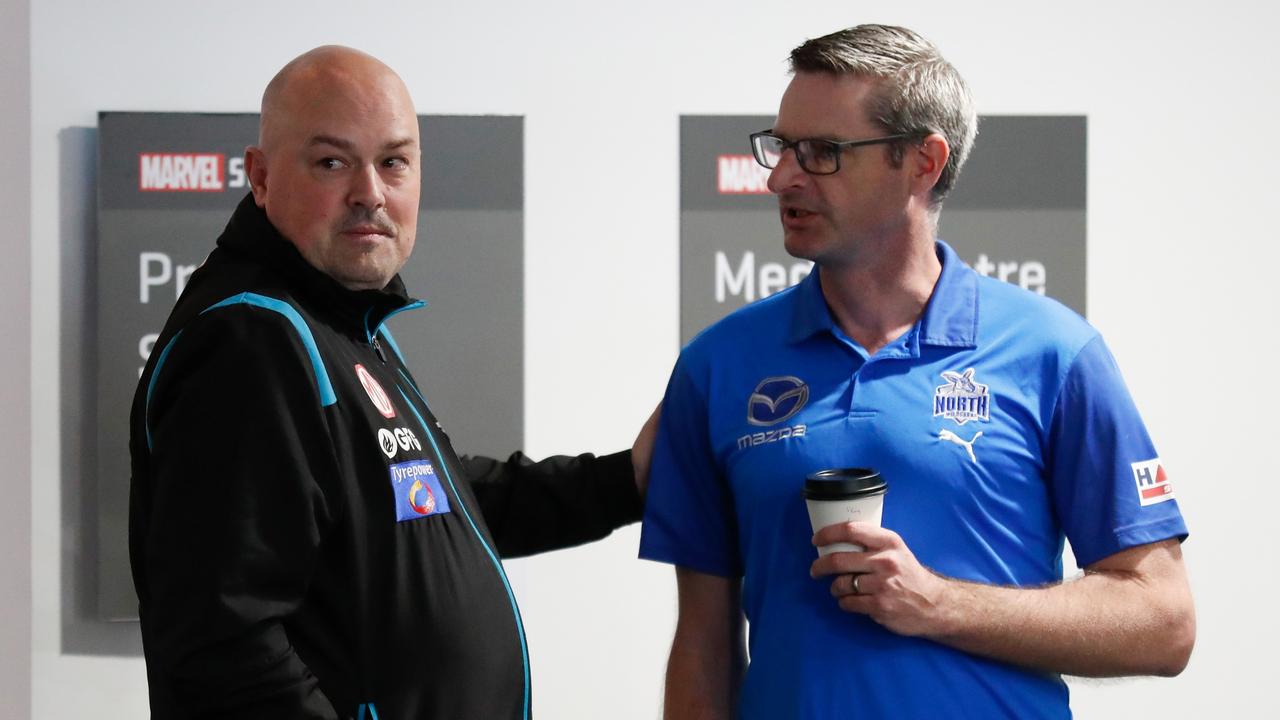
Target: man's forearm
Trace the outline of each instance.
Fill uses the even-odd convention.
[[[535,463],[518,451],[505,461],[482,457],[463,457],[462,461],[486,522],[503,558],[518,557],[573,546],[607,537],[615,528],[640,520],[643,507],[635,482],[630,451],[605,455],[551,456]]]
[[[1177,539],[1129,548],[1090,565],[1082,579],[1038,588],[1013,588],[972,583],[941,577],[922,565],[895,532],[859,522],[826,527],[814,537],[817,545],[851,541],[867,548],[865,552],[832,553],[816,560],[810,572],[816,577],[831,577],[831,590],[843,610],[866,615],[895,633],[929,638],[965,651],[1022,666],[1081,676],[1176,675],[1186,666],[1195,638],[1194,609]]]
[[[1176,675],[1185,667],[1194,641],[1195,625],[1189,595],[1179,598],[1175,583],[1153,585],[1146,579],[1126,572],[1094,571],[1074,580],[1052,586],[1031,589],[999,587],[952,580],[945,581],[937,627],[925,636],[965,651],[1020,665],[1080,676]]]
[[[664,698],[664,720],[731,720],[734,716],[741,675],[741,661],[735,662],[725,650],[717,654],[702,652],[677,638],[673,645],[667,668]]]
[[[667,670],[664,698],[664,720],[729,720],[736,716],[736,704],[745,668],[745,651],[739,580],[708,575],[677,567],[679,595],[679,614]]]

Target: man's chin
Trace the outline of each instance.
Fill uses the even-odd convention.
[[[784,250],[793,257],[803,260],[815,261],[820,254],[820,243],[812,234],[787,230],[789,231],[784,231]]]
[[[338,278],[333,278],[347,290],[354,291],[379,290],[384,289],[389,281],[376,281],[354,280]]]
[[[344,287],[350,290],[384,289],[403,264],[386,252],[380,253],[347,253],[341,261],[329,263],[328,268],[322,268],[326,273]]]
[[[344,272],[328,273],[332,278],[345,288],[352,291],[369,290],[382,290],[396,273],[383,270],[366,269],[356,272]]]

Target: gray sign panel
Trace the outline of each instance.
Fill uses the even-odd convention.
[[[99,560],[98,610],[106,620],[136,619],[136,605],[126,553],[129,479],[128,418],[135,385],[152,345],[187,278],[213,248],[234,207],[248,191],[242,164],[243,149],[257,139],[257,114],[102,113],[99,118],[99,188],[97,390]],[[416,249],[402,273],[411,294],[428,301],[427,309],[397,315],[390,323],[399,345],[433,407],[460,452],[504,456],[523,445],[523,119],[518,117],[422,116],[423,186]]]
[[[1086,122],[1083,116],[1044,117],[983,116],[977,143],[940,217],[939,232],[975,270],[1053,297],[1084,315],[1086,291]],[[681,343],[686,343],[700,330],[735,309],[800,281],[812,265],[786,255],[775,200],[764,185],[769,171],[755,164],[746,136],[771,126],[771,116],[686,116],[681,118]]]

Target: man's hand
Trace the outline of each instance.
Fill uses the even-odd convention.
[[[636,485],[642,498],[647,490],[649,471],[661,410],[661,402],[642,426],[633,444],[632,451],[632,462]]]
[[[811,565],[811,577],[834,576],[830,590],[843,610],[866,615],[895,633],[914,636],[940,634],[948,581],[922,566],[897,533],[871,524],[863,523],[845,523],[825,527],[813,537],[814,546],[822,546],[840,542],[853,543],[867,548],[864,552],[835,552],[820,558]]]
[[[812,538],[816,546],[846,541],[866,547],[865,552],[836,552],[816,560],[810,568],[812,577],[833,577],[830,590],[843,610],[866,615],[894,633],[927,637],[960,650],[1027,667],[1080,676],[1176,675],[1186,667],[1195,639],[1195,613],[1177,538],[1128,548],[1088,565],[1082,578],[1036,587],[1007,587],[946,578],[923,566],[896,532],[863,522],[827,526]]]

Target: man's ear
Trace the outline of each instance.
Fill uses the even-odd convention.
[[[930,193],[946,166],[950,153],[950,148],[945,138],[936,132],[927,136],[917,145],[907,145],[907,161],[912,169],[911,177],[914,190],[918,193]]]
[[[264,152],[258,146],[248,146],[245,151],[245,168],[256,204],[261,208],[265,208],[267,193],[267,164]]]

